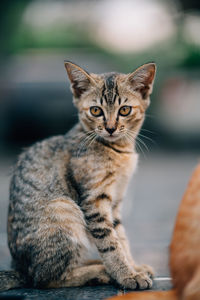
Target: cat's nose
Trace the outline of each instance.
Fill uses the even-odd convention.
[[[108,127],[105,128],[110,135],[112,135],[112,133],[117,129],[114,127],[110,128]]]

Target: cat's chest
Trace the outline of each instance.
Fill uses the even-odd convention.
[[[117,162],[116,167],[116,173],[115,180],[113,183],[110,191],[112,195],[113,199],[113,205],[115,205],[115,201],[119,201],[122,199],[127,188],[127,186],[137,166],[138,156],[136,153],[134,153],[126,157],[122,156]]]
[[[99,188],[100,187],[112,186],[116,190],[121,187],[126,186],[137,164],[137,153],[132,153],[122,154],[110,152],[104,153],[98,153],[90,155],[84,157],[80,157],[72,160],[72,164],[74,175],[76,179],[80,184],[84,184],[88,189],[94,190],[95,187]]]

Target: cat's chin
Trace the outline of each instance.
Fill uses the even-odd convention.
[[[101,136],[101,138],[102,138],[108,142],[114,142],[119,141],[122,137],[119,135],[113,136],[112,134],[111,136],[109,135],[107,136]]]

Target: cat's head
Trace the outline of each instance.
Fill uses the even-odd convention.
[[[121,139],[128,140],[136,136],[143,122],[146,108],[147,108],[150,102],[149,97],[152,91],[153,83],[155,75],[156,67],[154,63],[149,63],[140,67],[130,74],[112,73],[98,74],[90,74],[74,63],[66,61],[65,66],[69,77],[74,98],[74,102],[79,111],[79,117],[82,124],[86,131],[93,132],[97,135],[111,142]]]

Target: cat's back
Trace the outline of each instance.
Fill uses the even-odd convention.
[[[182,200],[177,217],[170,249],[170,265],[173,279],[175,285],[180,291],[183,290],[187,282],[189,282],[191,278],[194,274],[198,267],[200,269],[200,257],[199,253],[200,245],[200,163],[195,170],[191,178],[185,193]]]
[[[31,146],[21,153],[15,166],[13,170],[13,174],[11,179],[10,190],[10,196],[11,200],[14,193],[19,191],[23,192],[26,189],[30,189],[33,195],[34,193],[41,192],[45,190],[45,186],[48,186],[56,177],[59,178],[63,176],[62,171],[63,173],[67,163],[72,152],[75,151],[74,148],[78,141],[79,128],[76,126],[65,135],[62,135],[51,137],[36,143]]]
[[[18,160],[14,168],[12,179],[11,178],[10,193],[11,199],[14,192],[20,191],[26,193],[30,188],[32,195],[36,192],[39,191],[43,188],[44,190],[44,184],[47,184],[51,175],[59,165],[59,159],[62,159],[65,155],[66,159],[68,154],[67,147],[67,142],[65,136],[56,136],[36,143],[32,146],[27,149],[20,155]],[[57,160],[57,164],[55,163]]]

